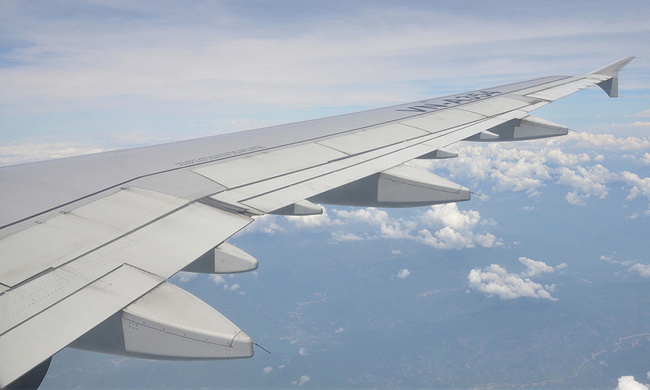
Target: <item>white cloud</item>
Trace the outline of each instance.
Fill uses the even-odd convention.
[[[549,266],[543,262],[534,260],[524,257],[518,257],[520,262],[527,267],[527,271],[524,272],[520,275],[527,277],[535,276],[544,273],[548,273],[556,271],[553,267]]]
[[[68,157],[101,152],[106,150],[100,148],[79,144],[55,142],[57,143],[19,143],[13,142],[8,144],[0,145],[0,166],[58,158]]]
[[[415,164],[425,168],[448,171],[447,175],[461,182],[471,182],[475,188],[481,182],[492,183],[492,191],[510,191],[523,192],[531,196],[538,196],[549,183],[553,182],[570,188],[565,197],[568,203],[583,207],[590,198],[606,199],[610,191],[609,186],[615,182],[622,182],[631,187],[629,199],[642,194],[650,199],[650,178],[641,178],[630,172],[612,172],[602,164],[606,160],[605,155],[597,151],[607,151],[608,156],[620,151],[633,151],[630,157],[644,164],[650,164],[650,154],[635,153],[650,149],[650,137],[617,137],[610,134],[596,134],[571,132],[568,136],[545,140],[540,140],[524,144],[518,143],[491,144],[478,146],[471,144],[458,146],[459,158]],[[562,151],[560,147],[574,151],[570,152]],[[650,205],[646,214],[650,216]]]
[[[184,283],[188,282],[195,279],[196,278],[198,274],[196,273],[186,272],[182,272],[182,271],[175,275],[175,278],[177,278],[179,282]]]
[[[344,223],[342,221],[335,219],[331,219],[327,210],[324,206],[323,208],[323,213],[318,215],[304,216],[286,216],[285,218],[297,226],[303,228],[308,228],[317,227],[338,225],[342,225]]]
[[[240,285],[237,283],[235,283],[231,285],[227,284],[224,285],[224,290],[229,291],[235,291],[239,289],[240,289]]]
[[[650,265],[638,263],[636,263],[628,270],[638,272],[641,276],[646,278],[650,278]]]
[[[407,269],[402,269],[396,274],[397,278],[404,280],[410,276],[410,271]]]
[[[266,367],[263,369],[263,373],[266,374],[270,373],[273,369],[272,367]]]
[[[569,192],[566,198],[569,203],[580,206],[584,205],[585,199],[594,196],[604,200],[609,194],[606,183],[617,178],[608,169],[599,164],[592,167],[587,168],[579,166],[572,169],[564,167],[558,168],[558,183],[567,185],[573,188],[573,191]]]
[[[618,379],[618,385],[615,390],[648,390],[649,388],[648,386],[636,381],[633,376],[623,376]]]
[[[363,237],[356,235],[352,233],[347,233],[336,231],[331,233],[331,239],[336,242],[355,241],[359,241],[363,240]]]
[[[469,287],[490,297],[495,296],[505,300],[514,299],[523,297],[556,301],[558,300],[551,295],[555,288],[555,285],[542,285],[522,276],[530,276],[545,272],[552,272],[553,268],[546,265],[545,263],[522,257],[518,260],[527,266],[527,270],[521,274],[516,274],[510,273],[503,267],[496,264],[493,264],[483,269],[472,269],[468,276]]]
[[[392,238],[396,239],[403,238],[409,238],[410,231],[414,226],[414,222],[401,219],[391,219],[389,215],[386,211],[370,207],[366,208],[356,209],[351,211],[345,210],[334,210],[333,212],[340,218],[350,223],[364,223],[379,228],[380,236],[384,238]]]
[[[627,199],[630,200],[634,199],[641,195],[647,198],[649,202],[648,208],[645,212],[646,215],[650,215],[650,177],[642,178],[636,174],[629,172],[625,171],[621,173],[622,177],[628,185],[632,186],[629,193]]]
[[[244,228],[237,234],[259,233],[263,233],[271,235],[274,235],[285,230],[283,227],[279,225],[279,216],[269,214],[265,214],[265,215],[253,217],[255,221]]]
[[[218,285],[226,283],[226,282],[222,275],[216,274],[212,275],[210,275],[209,278],[211,280],[216,284]]]
[[[433,233],[427,229],[422,229],[417,232],[420,234],[419,240],[430,246],[440,249],[459,249],[473,247],[477,244],[484,247],[491,247],[502,245],[500,241],[493,235],[489,233],[479,234],[473,231],[479,225],[482,220],[479,212],[474,210],[460,211],[456,203],[451,203],[433,206],[422,215],[421,220],[426,226],[441,227]]]
[[[306,375],[302,375],[298,381],[293,381],[292,384],[295,385],[302,386],[309,382],[311,380],[310,376]]]
[[[301,356],[307,356],[308,354],[307,350],[305,349],[307,348],[302,347],[298,350],[298,354]]]
[[[345,242],[378,239],[400,239],[416,241],[440,249],[459,249],[480,246],[488,248],[504,245],[499,238],[488,232],[476,232],[479,227],[497,225],[493,219],[482,219],[478,211],[470,210],[460,210],[455,203],[444,204],[432,206],[420,216],[407,218],[394,218],[385,210],[370,207],[353,209],[334,209],[319,216],[290,218],[278,220],[275,216],[268,216],[256,217],[256,222],[245,229],[243,233],[264,233],[273,235],[283,232],[288,234],[293,233],[286,224],[282,224],[283,220],[298,228],[306,228],[344,226],[348,230],[336,230],[331,233],[331,242]],[[367,225],[373,229],[364,228],[364,234],[351,233],[348,227],[355,225]]]
[[[626,150],[648,150],[650,147],[650,137],[638,138],[640,137],[620,137],[610,134],[598,134],[583,132],[570,132],[567,136],[561,137],[557,142],[565,145],[588,149],[592,149],[613,150],[617,151]]]

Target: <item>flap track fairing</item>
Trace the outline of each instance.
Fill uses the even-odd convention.
[[[454,202],[470,200],[470,190],[460,185],[426,171],[421,170],[407,165],[401,165],[328,191],[310,199],[317,203],[366,207],[415,207]]]
[[[251,338],[219,312],[198,298],[168,282],[164,282],[147,294],[97,326],[69,346],[75,348],[124,356],[160,360],[203,360],[245,358],[253,356],[253,342]]]
[[[532,116],[527,116],[521,119],[512,119],[490,129],[465,139],[466,141],[487,142],[514,141],[528,140],[552,137],[561,136],[568,134],[568,128],[553,122]],[[484,136],[487,132],[491,136]]]
[[[258,260],[246,252],[238,248],[231,244],[224,242],[215,248],[209,251],[185,267],[182,271],[189,272],[211,274],[226,274],[247,272],[257,269],[258,265]]]

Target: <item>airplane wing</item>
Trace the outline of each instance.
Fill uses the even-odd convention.
[[[469,200],[468,188],[404,164],[415,158],[437,159],[456,156],[443,148],[460,141],[510,141],[565,135],[568,128],[528,115],[531,111],[582,89],[598,84],[611,98],[618,95],[618,72],[634,58],[630,56],[584,76],[555,76],[373,110],[286,125],[154,146],[0,168],[0,388],[20,379],[40,383],[52,355],[67,346],[150,359],[221,359],[251,357],[254,342],[233,323],[197,298],[165,281],[181,270],[206,273],[243,272],[257,268],[257,260],[224,241],[263,214],[309,215],[323,212],[315,203],[384,207],[410,207]]]

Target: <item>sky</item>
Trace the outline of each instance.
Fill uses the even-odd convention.
[[[456,159],[412,163],[462,184],[479,193],[472,201],[410,210],[327,207],[324,216],[302,218],[262,217],[233,241],[272,264],[249,275],[211,277],[182,274],[172,280],[222,310],[225,300],[236,300],[226,309],[249,334],[257,328],[255,313],[262,301],[268,304],[260,314],[278,329],[261,329],[279,355],[295,345],[293,361],[280,362],[256,355],[254,363],[237,362],[228,368],[245,374],[255,366],[253,382],[227,382],[227,387],[337,387],[341,384],[387,387],[456,387],[442,379],[430,382],[408,371],[391,378],[353,382],[325,382],[313,367],[324,364],[314,349],[327,352],[329,347],[312,340],[336,340],[354,327],[318,317],[306,323],[303,308],[318,306],[331,315],[331,301],[339,302],[342,321],[365,323],[382,311],[348,306],[350,300],[320,297],[306,286],[316,272],[336,278],[340,290],[353,294],[355,286],[369,295],[381,294],[362,282],[384,280],[388,292],[411,303],[411,311],[397,310],[404,318],[415,317],[438,304],[450,312],[461,313],[466,305],[480,310],[511,310],[514,323],[529,306],[553,312],[564,305],[568,318],[589,300],[581,293],[602,282],[592,297],[609,303],[605,285],[617,286],[631,297],[650,293],[650,245],[650,76],[647,70],[650,50],[650,3],[643,1],[481,1],[359,1],[355,2],[261,1],[114,2],[110,1],[0,1],[0,166],[168,142],[333,115],[546,76],[587,73],[629,55],[638,56],[621,74],[620,99],[609,99],[597,88],[576,94],[536,111],[534,115],[568,126],[573,132],[560,139],[509,144],[458,144]],[[538,378],[516,370],[517,385],[544,382],[548,387],[587,386],[589,374],[598,371],[605,388],[642,389],[650,380],[650,349],[647,341],[647,301],[622,297],[627,303],[611,302],[611,312],[628,317],[600,330],[598,341],[586,340],[580,345],[585,356],[606,351],[598,369],[579,370],[599,360],[565,357],[577,374],[573,379],[561,372]],[[151,366],[131,360],[106,360],[68,349],[54,362],[48,387],[99,387],[97,370],[82,365],[84,359],[102,367],[131,367],[156,377],[186,366]],[[314,257],[341,268],[340,275],[315,263],[298,262],[286,243],[314,252]],[[509,375],[459,386],[485,388],[491,383],[507,387]],[[267,301],[261,292],[273,287],[283,302]],[[635,341],[627,356],[615,355],[627,340]],[[74,364],[81,367],[69,383],[61,380]],[[436,301],[409,300],[406,290]],[[286,277],[287,286],[274,285],[269,276]],[[312,332],[324,326],[333,327],[327,337]],[[339,257],[353,258],[360,266],[333,261]],[[444,374],[466,376],[462,368],[448,369]],[[498,355],[479,355],[485,360],[472,362],[475,368]],[[310,298],[291,306],[303,291]],[[590,312],[584,318],[599,318],[604,313]],[[218,286],[216,298],[205,291]],[[425,287],[427,278],[441,284]],[[389,324],[399,330],[399,320]]]

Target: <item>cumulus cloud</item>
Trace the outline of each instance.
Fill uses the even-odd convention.
[[[615,390],[648,390],[649,388],[647,385],[637,382],[633,376],[623,376],[618,379],[618,385]]]
[[[410,276],[410,271],[407,269],[402,269],[396,274],[397,278],[404,280]]]
[[[301,356],[307,356],[308,354],[307,350],[305,349],[307,348],[302,347],[298,350],[298,354]]]
[[[523,192],[530,196],[538,196],[548,184],[553,182],[569,188],[565,197],[568,203],[582,207],[591,198],[605,199],[609,195],[611,183],[622,182],[631,188],[631,198],[638,194],[650,198],[644,188],[649,185],[633,173],[611,171],[602,164],[606,159],[603,153],[607,152],[607,156],[624,151],[631,151],[628,157],[643,164],[650,164],[650,155],[638,153],[650,149],[650,137],[619,137],[609,134],[596,134],[571,132],[568,136],[555,139],[541,140],[525,144],[491,144],[487,145],[463,144],[458,146],[459,158],[416,164],[427,169],[445,170],[449,176],[463,182],[469,181],[475,187],[481,182],[492,183],[492,191],[506,191]],[[570,153],[559,148],[570,149]]]
[[[273,369],[272,367],[266,367],[263,369],[263,373],[266,374],[270,373]]]
[[[478,245],[485,247],[491,247],[502,245],[500,241],[493,235],[489,233],[485,233],[481,234],[474,231],[477,226],[480,225],[482,220],[479,212],[473,210],[461,211],[456,203],[451,203],[433,206],[422,215],[421,220],[425,225],[439,228],[432,233],[429,229],[422,229],[418,231],[420,238],[419,240],[433,247],[440,249],[456,249],[469,248]]]
[[[596,134],[584,132],[571,132],[566,136],[561,138],[557,142],[566,145],[589,149],[595,148],[605,150],[616,151],[625,150],[630,151],[637,150],[640,151],[650,149],[650,138],[646,137],[642,138],[636,137],[620,137],[610,134]]]
[[[543,262],[524,257],[520,257],[518,260],[525,266],[527,267],[527,271],[524,272],[520,275],[524,276],[529,277],[541,274],[541,273],[554,272],[555,270],[553,267],[549,266]]]
[[[608,189],[606,184],[617,177],[603,166],[599,164],[592,167],[587,168],[580,166],[572,168],[562,167],[558,169],[558,183],[570,186],[573,190],[567,196],[567,201],[572,204],[582,206],[585,204],[585,199],[593,196],[604,200],[609,194]]]
[[[509,273],[503,266],[493,264],[483,269],[472,269],[468,276],[469,287],[490,297],[494,296],[506,300],[515,299],[524,297],[557,301],[551,294],[555,289],[555,285],[544,285],[535,282],[527,277],[532,276],[547,272],[554,272],[554,268],[547,265],[543,262],[534,260],[521,256],[518,260],[528,268],[520,274]]]
[[[646,278],[650,278],[650,265],[638,263],[636,263],[628,270],[638,272],[641,276]]]
[[[636,198],[640,195],[646,197],[650,203],[650,177],[642,178],[636,174],[629,172],[625,171],[620,174],[628,185],[632,186],[626,199],[631,200]],[[646,215],[650,215],[650,204],[645,212]]]

